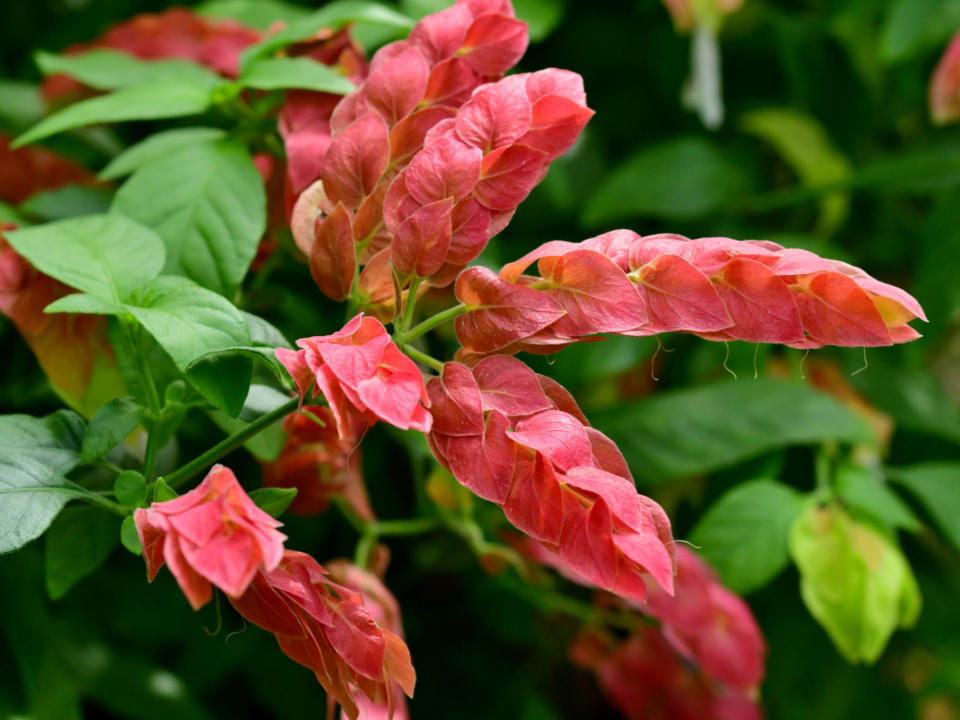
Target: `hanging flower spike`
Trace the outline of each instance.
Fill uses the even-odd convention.
[[[412,697],[416,678],[407,646],[397,634],[380,626],[365,604],[363,595],[332,580],[328,572],[311,557],[303,553],[286,550],[277,568],[258,572],[246,594],[229,598],[235,609],[248,620],[274,634],[283,652],[293,660],[311,669],[331,699],[340,705],[349,719],[354,720],[360,716],[360,708],[354,698],[363,696],[376,705],[387,705],[387,718],[394,716],[393,688],[396,684],[407,696]]]
[[[215,465],[201,483],[191,491],[179,497],[135,510],[134,519],[143,549],[149,581],[153,581],[161,567],[166,564],[193,608],[197,610],[210,600],[213,584],[231,597],[237,597],[245,592],[258,570],[275,568],[280,561],[286,536],[276,530],[281,524],[255,505],[240,485],[232,471],[223,465]]]
[[[652,577],[669,593],[673,587],[672,539],[669,520],[657,504],[637,493],[622,456],[609,438],[582,423],[574,403],[515,358],[494,355],[479,362],[472,370],[459,363],[446,363],[441,376],[429,382],[434,423],[427,440],[436,459],[472,492],[501,506],[508,521],[558,554],[565,565],[597,586],[639,601],[647,595],[643,577]],[[575,409],[575,415],[560,408]]]
[[[70,46],[65,53],[76,54],[99,48],[121,51],[142,59],[184,58],[201,64],[227,77],[237,77],[240,56],[245,48],[259,41],[261,33],[230,20],[207,18],[185,8],[172,8],[160,13],[140,15],[112,27],[100,38],[91,42]],[[42,87],[43,96],[49,101],[79,92],[83,85],[65,74],[53,74],[45,80]]]
[[[306,406],[299,412],[292,413],[283,421],[287,438],[277,459],[263,465],[263,486],[268,487],[293,487],[298,491],[288,510],[295,515],[310,516],[324,512],[334,497],[343,497],[360,517],[368,521],[375,520],[363,481],[362,472],[362,454],[358,444],[359,438],[346,440],[340,439],[335,418],[328,407]]]
[[[365,606],[380,627],[390,631],[403,641],[404,637],[400,608],[397,600],[377,575],[346,560],[334,560],[326,564],[326,568],[334,581],[358,593],[363,597]],[[398,682],[391,682],[387,702],[375,702],[361,694],[353,696],[362,717],[369,720],[387,720],[391,717],[400,720],[408,720],[410,716],[403,689]]]
[[[457,286],[458,299],[476,309],[457,319],[458,337],[465,348],[476,353],[490,352],[490,342],[477,330],[492,323],[498,323],[497,350],[510,353],[523,349],[552,350],[602,332],[642,337],[668,331],[694,333],[706,339],[780,343],[796,348],[817,348],[826,345],[868,347],[907,342],[921,336],[906,323],[925,316],[918,302],[905,291],[876,280],[855,266],[764,241],[739,241],[726,238],[689,239],[676,235],[641,236],[623,229],[577,243],[554,241],[503,267],[498,283],[471,269]],[[511,301],[523,288],[525,306],[537,304],[528,291],[536,292],[556,302],[566,313],[560,318],[530,334],[522,324],[504,324],[501,319],[512,311]],[[498,301],[489,307],[475,305],[479,286],[495,286]],[[523,274],[535,263],[538,276]]]
[[[931,78],[929,93],[929,102],[931,118],[936,125],[943,125],[960,120],[960,32],[958,32],[951,41],[944,54],[938,63]]]
[[[747,696],[710,683],[680,658],[657,628],[643,626],[623,642],[606,633],[595,630],[584,630],[574,641],[569,650],[570,659],[577,665],[595,673],[600,686],[610,702],[629,720],[650,720],[656,718],[675,720],[760,720],[762,713],[756,702]]]
[[[299,351],[276,349],[276,356],[292,376],[303,400],[313,386],[325,397],[335,417],[340,438],[358,440],[372,423],[382,420],[402,429],[430,430],[431,417],[426,408],[430,403],[421,373],[415,363],[398,349],[379,320],[360,314],[353,318],[336,334],[298,339]]]
[[[670,596],[651,584],[643,610],[662,621],[665,636],[679,653],[697,664],[705,674],[729,687],[748,694],[754,693],[762,682],[765,669],[765,645],[761,631],[747,603],[721,584],[706,563],[691,549],[683,546],[677,548],[677,569],[674,595]]]

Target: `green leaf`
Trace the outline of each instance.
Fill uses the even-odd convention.
[[[262,180],[245,148],[234,141],[223,141],[185,145],[138,169],[115,195],[114,210],[155,230],[167,245],[165,271],[186,275],[204,287],[231,297],[250,267],[266,225],[266,197]]]
[[[162,478],[158,478],[154,487],[154,502],[164,502],[175,498],[179,496],[177,492],[170,487]]]
[[[122,544],[127,550],[136,555],[141,556],[143,551],[142,546],[133,516],[129,515],[122,520],[120,531],[120,540]]]
[[[164,263],[164,243],[149,229],[119,215],[111,214],[70,219],[7,233],[5,237],[15,249],[38,269],[69,286],[103,299],[124,302],[158,275]]]
[[[663,482],[670,478],[708,472],[729,466],[779,447],[830,440],[860,444],[875,443],[873,432],[865,420],[832,398],[803,384],[766,379],[718,383],[697,388],[659,393],[648,399],[620,404],[616,407],[596,412],[591,417],[597,427],[616,441],[638,479],[649,484]]]
[[[41,535],[69,500],[84,496],[84,492],[64,477],[58,470],[28,454],[3,453],[0,457],[0,554],[15,550]]]
[[[81,456],[83,462],[90,462],[105,456],[139,426],[145,414],[145,408],[129,396],[112,400],[100,408],[90,420],[83,442]]]
[[[794,489],[772,480],[754,480],[737,486],[719,498],[701,519],[691,533],[691,541],[698,546],[698,552],[715,568],[724,584],[736,593],[745,593],[763,587],[780,573],[789,562],[787,541],[791,525],[802,509],[803,496]]]
[[[289,400],[289,396],[269,386],[258,384],[252,384],[242,410],[237,418],[233,418],[222,412],[211,412],[210,417],[223,431],[229,435],[242,430],[252,421],[284,404]],[[263,462],[271,462],[277,458],[286,440],[286,434],[281,423],[275,423],[243,443],[254,457]]]
[[[184,79],[159,82],[123,88],[107,95],[99,96],[73,104],[43,120],[15,140],[12,146],[19,147],[68,130],[93,124],[143,120],[167,119],[202,114],[211,106],[212,90],[204,84]]]
[[[41,419],[26,415],[10,415],[0,416],[0,457],[26,457],[40,463],[56,473],[67,473],[80,463],[80,447],[84,432],[82,419],[74,412],[67,410],[60,410]]]
[[[799,177],[804,184],[810,186],[824,185],[839,182],[851,175],[852,170],[849,160],[834,148],[822,125],[813,117],[789,108],[770,108],[748,112],[741,117],[740,124],[745,131],[759,137],[772,145]],[[842,193],[831,193],[819,198],[820,214],[817,230],[820,234],[829,235],[841,225],[847,215],[849,207],[849,197]]]
[[[124,308],[123,304],[100,298],[94,295],[83,293],[72,293],[61,298],[46,306],[43,312],[50,313],[102,314],[107,315],[120,315],[124,313]]]
[[[240,412],[249,387],[252,371],[252,361],[246,357],[231,357],[201,361],[211,354],[250,342],[249,331],[240,313],[228,300],[184,278],[162,276],[146,289],[137,306],[125,306],[157,341],[195,388],[217,406],[234,416]]]
[[[547,38],[562,20],[567,10],[567,0],[514,0],[513,4],[518,18],[528,23],[530,40],[535,43],[540,42]]]
[[[105,212],[110,206],[113,191],[109,188],[72,184],[54,190],[38,192],[26,200],[19,206],[19,211],[36,220],[50,221]]]
[[[239,83],[246,87],[262,90],[271,90],[293,88],[344,95],[355,89],[355,84],[335,70],[317,61],[305,57],[289,58],[261,58],[251,64],[239,79]]]
[[[179,128],[155,133],[142,141],[131,146],[118,155],[99,173],[98,177],[105,180],[113,180],[130,174],[142,167],[166,156],[171,152],[190,145],[212,142],[226,137],[226,133],[223,129],[208,127]]]
[[[693,137],[663,142],[643,149],[610,173],[588,199],[582,217],[584,224],[595,227],[626,218],[647,216],[673,220],[696,218],[711,214],[746,192],[750,183],[741,163],[714,144],[702,138]]]
[[[23,226],[30,225],[30,222],[25,219],[17,210],[17,209],[5,202],[0,201],[0,222]]]
[[[911,532],[917,532],[921,527],[919,522],[907,505],[884,483],[883,479],[867,469],[852,465],[842,465],[837,471],[835,478],[835,489],[840,498],[848,505],[867,514],[891,527],[902,528]]]
[[[906,559],[893,541],[866,524],[857,523],[837,506],[819,507],[812,504],[795,522],[790,532],[790,552],[800,572],[802,598],[809,611],[827,632],[842,655],[851,663],[863,662],[872,663],[881,655],[890,636],[897,627],[908,627],[914,623],[920,611],[919,590]]]
[[[290,44],[305,40],[324,28],[335,30],[349,23],[370,23],[384,25],[406,31],[412,28],[414,23],[411,19],[384,5],[360,0],[341,0],[329,3],[309,16],[291,22],[285,27],[245,50],[241,58],[241,72],[245,72],[257,59],[273,55],[278,50]]]
[[[126,470],[118,474],[114,482],[114,494],[120,504],[129,508],[135,508],[143,506],[146,500],[147,493],[146,480],[142,474],[134,470]]]
[[[960,550],[960,462],[944,462],[919,463],[914,465],[886,469],[888,477],[907,490],[917,498],[933,519],[941,531],[956,549]]]
[[[890,5],[881,40],[881,58],[888,63],[900,63],[918,56],[929,49],[943,47],[960,24],[960,2],[956,0],[895,0]]]
[[[297,494],[297,488],[260,488],[250,492],[249,496],[259,508],[263,510],[274,518],[280,517],[293,501]]]
[[[286,338],[280,330],[263,318],[257,315],[250,313],[241,310],[241,314],[246,322],[250,331],[251,341],[257,345],[264,345],[273,348],[293,348],[292,344]]]
[[[162,82],[181,82],[186,81],[199,87],[206,86],[209,90],[223,81],[216,73],[196,63],[180,59],[143,60],[127,53],[109,49],[94,49],[81,53],[61,55],[38,51],[35,56],[38,67],[45,76],[60,73],[67,75],[90,87],[102,90],[113,90],[138,85]]]
[[[96,570],[106,559],[118,543],[117,517],[91,506],[79,506],[65,509],[51,525],[46,535],[45,562],[47,591],[51,599],[56,600],[64,596],[77,582]]]
[[[311,13],[308,9],[276,0],[207,0],[193,9],[200,14],[218,18],[232,19],[244,25],[261,30],[268,30],[275,22],[280,21],[287,23],[302,19]]]

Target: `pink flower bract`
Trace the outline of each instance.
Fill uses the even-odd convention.
[[[246,591],[258,569],[273,570],[281,560],[285,535],[276,530],[281,524],[254,504],[229,468],[216,464],[201,483],[191,491],[172,500],[153,503],[149,508],[136,510],[134,518],[143,549],[149,580],[153,581],[162,565],[167,565],[193,608],[198,609],[211,599],[213,584],[231,597],[238,597]]]

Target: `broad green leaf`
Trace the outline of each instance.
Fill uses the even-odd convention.
[[[531,42],[541,42],[555,29],[562,20],[567,10],[567,0],[514,0],[513,4],[518,18],[528,23],[529,33]]]
[[[207,0],[194,8],[195,12],[212,17],[236,20],[244,25],[261,30],[267,30],[278,21],[289,23],[304,18],[310,14],[310,9],[276,0]]]
[[[169,81],[180,82],[184,81],[211,89],[223,81],[217,74],[198,64],[180,59],[143,60],[127,53],[109,49],[95,49],[80,53],[61,55],[38,51],[35,56],[37,65],[44,75],[65,74],[88,86],[101,90],[113,90],[138,85]]]
[[[56,473],[67,473],[80,463],[80,449],[84,431],[82,419],[74,412],[67,410],[61,410],[42,418],[38,418],[26,415],[8,415],[0,416],[0,458],[26,457],[40,463]]]
[[[147,330],[167,353],[181,372],[185,373],[193,386],[218,407],[235,416],[240,412],[249,387],[253,363],[247,357],[229,357],[218,361],[197,363],[205,356],[240,345],[249,345],[249,330],[238,310],[226,299],[183,278],[161,277],[148,287],[136,306],[127,304],[127,309]]]
[[[108,210],[111,203],[113,191],[108,188],[75,184],[64,186],[55,190],[38,192],[23,202],[18,208],[21,212],[35,220],[52,221],[87,215],[104,213]]]
[[[263,318],[257,315],[250,313],[241,310],[241,314],[246,322],[250,331],[251,341],[257,345],[263,345],[275,348],[293,348],[292,344],[286,338],[280,330]]]
[[[164,245],[153,231],[119,215],[110,214],[83,217],[50,223],[4,234],[11,245],[35,267],[69,286],[103,299],[125,301],[158,275],[164,263]]]
[[[147,494],[146,480],[142,474],[134,470],[126,470],[118,474],[114,482],[114,494],[120,504],[129,508],[136,508],[141,506],[145,503]]]
[[[121,543],[127,550],[136,555],[142,555],[143,549],[136,526],[135,521],[132,515],[127,515],[122,521],[119,535]]]
[[[741,127],[747,132],[757,136],[772,145],[805,185],[814,186],[839,182],[851,175],[852,169],[849,160],[834,148],[822,125],[813,117],[789,108],[769,108],[745,113],[740,120]],[[819,198],[820,211],[817,232],[828,236],[839,227],[847,216],[850,198],[844,193],[831,193]]]
[[[355,89],[355,85],[337,71],[317,61],[305,57],[289,58],[262,58],[251,64],[240,78],[239,83],[246,87],[262,90],[269,90],[293,88],[344,95]]]
[[[43,312],[50,313],[102,314],[109,315],[116,315],[123,314],[125,308],[122,304],[85,293],[72,293],[61,298],[46,306]]]
[[[20,132],[41,119],[46,111],[45,104],[42,98],[38,87],[33,84],[3,78],[0,82],[0,127],[11,132]]]
[[[154,497],[153,502],[164,502],[178,497],[178,493],[169,486],[162,478],[158,478],[154,486]]]
[[[0,554],[15,550],[41,535],[68,501],[83,496],[84,492],[68,480],[55,467],[39,461],[29,454],[17,454],[4,452],[0,457]]]
[[[183,274],[208,289],[231,297],[246,274],[266,225],[266,197],[262,180],[245,148],[233,140],[185,145],[138,169],[116,194],[113,210],[155,230],[167,245],[165,271]]]
[[[914,58],[931,48],[942,48],[960,25],[960,2],[956,0],[895,0],[890,4],[881,40],[881,56],[887,63],[898,63]]]
[[[597,427],[616,441],[638,479],[647,484],[663,482],[670,478],[717,470],[783,446],[814,443],[829,440],[859,444],[875,443],[872,430],[865,420],[832,398],[803,384],[767,379],[724,382],[701,387],[660,393],[648,399],[624,403],[616,407],[592,413],[591,419]]]
[[[738,485],[718,499],[700,520],[691,533],[691,541],[698,546],[698,552],[715,568],[724,584],[736,593],[745,593],[763,587],[780,573],[789,562],[787,541],[791,526],[802,509],[803,496],[792,488],[772,480],[755,480]]]
[[[51,599],[56,600],[64,596],[74,584],[96,570],[106,559],[119,542],[118,517],[91,506],[78,506],[65,509],[51,525],[46,535],[45,562],[47,591]]]
[[[293,501],[297,494],[297,488],[259,488],[250,492],[249,496],[259,508],[273,517],[276,518],[280,517]]]
[[[834,482],[837,495],[850,507],[860,510],[890,526],[916,532],[920,529],[920,523],[909,508],[887,485],[882,478],[867,469],[852,465],[842,465],[837,471]]]
[[[942,532],[956,548],[960,551],[960,462],[945,462],[927,462],[903,467],[887,468],[888,477],[906,489],[917,498],[933,519]]]
[[[851,663],[863,662],[872,663],[880,656],[890,636],[897,627],[909,627],[915,622],[920,610],[919,590],[906,559],[893,541],[866,524],[857,523],[842,510],[834,506],[819,507],[811,504],[796,521],[790,531],[790,552],[800,572],[802,598],[809,611],[827,632],[842,655]]]
[[[254,420],[289,401],[289,396],[271,387],[259,384],[252,384],[242,410],[236,419],[220,411],[211,412],[210,417],[226,434],[232,434],[241,430]],[[287,437],[282,424],[278,421],[246,441],[244,445],[254,457],[263,462],[271,462],[277,458]]]
[[[145,408],[129,396],[112,400],[100,408],[91,418],[83,441],[81,457],[85,463],[104,457],[137,428],[143,420]]]
[[[130,174],[142,167],[160,159],[181,147],[216,141],[226,137],[226,133],[223,129],[208,127],[193,127],[189,128],[179,128],[155,133],[144,140],[131,146],[115,157],[99,174],[100,179],[113,180]]]
[[[41,121],[16,139],[13,145],[19,147],[70,129],[96,124],[128,121],[165,119],[202,114],[209,108],[212,100],[212,91],[205,84],[187,80],[169,80],[123,88],[110,94],[96,97],[73,104]]]
[[[711,142],[697,137],[666,141],[643,149],[614,169],[588,198],[582,216],[583,222],[591,228],[627,218],[646,216],[673,220],[703,217],[718,210],[726,204],[744,194],[749,187],[750,181],[740,162]]]
[[[384,25],[406,31],[413,27],[413,20],[383,4],[361,0],[340,0],[325,5],[320,9],[308,16],[291,22],[285,27],[256,44],[246,49],[241,58],[241,68],[242,74],[257,59],[273,55],[276,51],[290,44],[304,40],[323,28],[338,29],[348,23],[370,23]]]

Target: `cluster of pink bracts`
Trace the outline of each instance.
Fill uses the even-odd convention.
[[[434,285],[448,284],[510,220],[516,208],[545,174],[550,162],[571,147],[593,112],[586,107],[582,79],[574,73],[553,69],[496,80],[520,58],[528,42],[525,24],[515,19],[509,3],[462,2],[421,20],[406,40],[387,45],[374,55],[367,80],[338,104],[330,119],[332,140],[324,154],[318,182],[301,195],[290,220],[298,246],[310,257],[311,271],[321,290],[336,301],[348,297],[358,264],[366,265],[358,280],[371,305],[394,297],[390,266],[406,281],[409,277],[429,278]]]
[[[277,356],[293,377],[302,400],[318,393],[330,406],[303,408],[327,426],[296,413],[285,422],[289,437],[278,461],[265,467],[264,484],[300,488],[294,512],[320,512],[334,494],[343,494],[361,517],[373,518],[362,484],[357,444],[375,421],[424,432],[434,456],[464,486],[501,507],[508,520],[529,536],[527,554],[577,581],[612,592],[661,623],[661,631],[646,627],[618,646],[611,638],[585,635],[572,655],[597,673],[611,700],[629,717],[648,718],[657,706],[670,718],[755,718],[764,658],[763,638],[745,603],[720,585],[694,553],[674,546],[669,521],[659,504],[637,493],[625,459],[611,440],[590,426],[568,391],[511,356],[520,350],[543,353],[604,334],[642,336],[671,331],[694,333],[707,339],[781,343],[798,348],[889,345],[918,337],[906,323],[924,314],[912,296],[851,266],[767,242],[612,232],[578,243],[552,241],[496,272],[478,266],[461,271],[506,224],[554,160],[573,144],[591,116],[580,76],[557,68],[502,78],[525,52],[529,37],[507,0],[458,0],[453,7],[420,20],[407,39],[380,49],[368,64],[346,31],[321,33],[285,51],[335,66],[359,86],[345,97],[291,90],[277,120],[287,158],[256,158],[271,191],[279,178],[281,202],[270,192],[272,212],[287,220],[321,290],[336,301],[351,297],[365,309],[335,334],[299,339],[297,351],[277,349]],[[150,580],[166,563],[194,609],[206,604],[217,586],[243,616],[274,634],[285,654],[309,668],[347,716],[406,713],[403,694],[411,695],[415,678],[396,603],[376,575],[338,560],[324,568],[308,555],[284,549],[278,523],[255,506],[228,469],[217,465],[195,490],[134,513]],[[94,43],[146,57],[188,57],[230,77],[236,75],[239,53],[261,35],[235,24],[205,20],[181,10],[136,18]],[[467,307],[455,323],[462,350],[429,383],[376,317],[393,319],[407,283],[442,286],[456,279],[455,295]],[[954,89],[953,65],[938,71],[938,109]],[[44,88],[50,99],[82,88],[69,78],[55,77]],[[5,249],[0,269],[13,278],[14,259]],[[20,294],[19,285],[0,309],[8,315]]]
[[[285,536],[276,529],[280,524],[256,506],[227,467],[216,465],[200,485],[182,496],[135,511],[134,518],[144,552],[149,581],[153,579],[165,563],[195,610],[210,601],[214,586],[224,592],[237,610],[247,619],[274,634],[285,655],[312,670],[332,701],[337,702],[351,719],[359,717],[359,707],[383,706],[390,717],[398,705],[403,707],[402,693],[412,696],[415,678],[408,649],[400,636],[399,613],[385,610],[396,606],[386,589],[366,572],[339,561],[336,565],[341,583],[307,554],[284,549]],[[374,589],[373,615],[358,585]]]
[[[456,295],[472,311],[457,319],[457,335],[468,357],[487,353],[548,352],[601,333],[642,337],[665,332],[689,332],[710,340],[735,340],[784,344],[798,349],[827,346],[879,346],[910,341],[920,336],[906,322],[926,317],[917,301],[901,289],[876,280],[858,268],[799,249],[788,249],[767,241],[740,241],[719,237],[693,240],[668,234],[641,237],[630,230],[615,230],[579,243],[552,241],[504,267],[499,274],[482,267],[468,268],[457,280]],[[523,274],[536,262],[537,275]]]
[[[623,643],[603,633],[584,631],[570,650],[574,661],[595,672],[608,697],[629,718],[661,717],[672,720],[755,720],[761,716],[757,695],[764,673],[765,646],[760,629],[746,603],[719,583],[712,572],[692,550],[682,546],[676,549],[677,563],[674,595],[652,585],[645,603],[632,605],[661,622],[660,629],[644,625]],[[589,579],[568,574],[554,556],[544,555],[542,549],[532,548],[534,557],[559,569],[574,581],[590,585]]]

